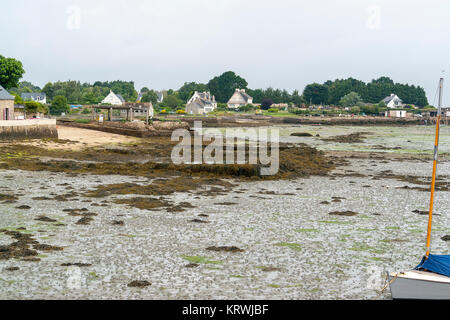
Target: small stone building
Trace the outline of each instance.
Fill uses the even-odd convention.
[[[15,97],[13,96],[0,85],[0,120],[13,120],[14,118],[14,103]]]

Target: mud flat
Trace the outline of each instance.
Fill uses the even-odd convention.
[[[274,116],[252,115],[237,115],[235,116],[198,117],[191,117],[169,116],[164,119],[180,120],[189,123],[192,127],[195,121],[202,121],[203,127],[237,127],[246,126],[250,127],[288,125],[313,125],[336,126],[343,126],[347,125],[354,126],[399,126],[420,125],[424,123],[423,119],[415,118],[397,118],[360,116],[356,117],[314,117],[298,116],[286,117]]]
[[[419,152],[404,152],[400,160],[393,156],[406,149],[360,151],[357,147],[372,143],[376,145],[388,135],[402,147],[402,131],[390,132],[391,128],[383,128],[356,143],[339,143],[322,140],[318,137],[291,137],[290,133],[300,130],[295,127],[280,127],[282,143],[298,147],[284,149],[284,171],[277,177],[265,179],[255,175],[242,175],[240,170],[198,170],[169,166],[165,163],[170,152],[170,143],[163,137],[72,149],[71,143],[54,141],[39,146],[29,142],[2,145],[0,192],[0,253],[6,248],[24,248],[10,254],[0,255],[0,299],[373,299],[388,299],[389,293],[380,294],[385,270],[400,270],[414,267],[424,252],[427,216],[419,213],[427,209],[429,194],[423,189],[430,175],[430,168],[421,156],[427,157],[426,140]],[[441,189],[436,192],[433,252],[449,254],[449,242],[443,240],[450,232],[447,210],[449,206],[450,162],[444,161],[439,164]],[[331,127],[320,132],[321,137],[332,137],[367,130]],[[442,152],[447,152],[444,136]]]
[[[173,131],[177,129],[189,129],[189,125],[185,122],[168,122],[154,121],[151,125],[147,125],[143,122],[139,121],[128,123],[106,121],[108,122],[99,123],[93,121],[90,123],[79,123],[67,120],[58,120],[58,125],[77,128],[81,128],[98,131],[135,137],[143,138],[157,136],[161,136],[170,137]]]

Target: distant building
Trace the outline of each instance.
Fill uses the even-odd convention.
[[[163,92],[157,91],[156,90],[157,98],[157,102],[159,103],[163,102],[164,96],[163,97]],[[146,92],[144,93],[140,92],[138,95],[138,97],[136,101],[137,102],[141,102],[142,99]]]
[[[400,118],[404,118],[408,116],[408,114],[406,110],[389,110],[385,112],[385,116],[388,117]]]
[[[45,104],[47,103],[46,98],[46,94],[44,93],[22,93],[21,96],[22,100],[27,101],[33,101]]]
[[[236,89],[234,93],[228,102],[228,108],[232,108],[236,109],[242,106],[253,103],[253,98],[245,92],[245,89]]]
[[[158,99],[158,103],[159,103],[163,102],[164,98],[163,92],[162,91],[158,91],[157,93]]]
[[[101,102],[102,104],[121,105],[125,102],[124,98],[119,94],[115,94],[111,89],[110,92]]]
[[[388,108],[399,108],[403,106],[403,102],[397,95],[392,93],[390,96],[388,96],[381,101],[384,102]]]
[[[200,92],[195,91],[194,95],[188,100],[185,110],[187,114],[205,114],[211,112],[217,108],[217,103],[214,96],[210,94],[210,92]]]
[[[15,97],[10,94],[9,93],[9,92],[0,85],[0,120],[13,120],[14,118],[14,103]]]
[[[140,92],[138,95],[137,99],[136,100],[137,103],[141,102],[142,99],[145,93]]]

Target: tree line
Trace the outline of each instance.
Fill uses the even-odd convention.
[[[353,78],[343,79],[338,79],[334,81],[327,81],[322,84],[316,83],[308,84],[305,88],[303,94],[303,99],[308,103],[316,104],[339,105],[342,98],[352,92],[357,93],[361,98],[363,102],[375,104],[378,103],[386,97],[393,93],[399,96],[405,104],[411,104],[423,107],[428,105],[428,101],[424,89],[419,86],[396,83],[388,77],[381,77],[368,83]]]
[[[357,93],[363,103],[376,104],[392,93],[397,94],[405,104],[413,104],[419,106],[428,106],[428,101],[424,89],[419,86],[396,83],[388,77],[381,77],[368,83],[353,78],[329,80],[322,84],[314,83],[306,85],[301,95],[297,89],[291,93],[286,90],[276,89],[270,87],[266,89],[254,89],[248,88],[248,82],[242,77],[229,70],[205,83],[187,82],[177,90],[172,89],[164,91],[164,100],[160,108],[182,108],[195,91],[210,91],[219,104],[226,104],[236,89],[246,89],[247,93],[253,97],[253,102],[259,104],[266,100],[275,103],[286,103],[298,106],[312,104],[341,105],[342,99],[351,93]],[[138,95],[133,81],[97,81],[92,84],[78,81],[60,81],[47,83],[42,89],[27,81],[19,82],[25,72],[21,62],[12,58],[6,58],[0,55],[0,84],[12,93],[19,95],[24,92],[44,92],[47,96],[47,100],[51,101],[56,97],[63,96],[69,104],[98,104],[107,96],[110,90],[117,94],[121,94],[126,101],[133,102],[137,101]],[[144,87],[141,91],[142,97],[141,102],[157,102],[157,92]]]

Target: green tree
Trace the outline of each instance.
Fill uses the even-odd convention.
[[[328,86],[319,84],[320,83],[314,83],[306,86],[303,93],[303,96],[307,103],[317,104],[326,103],[328,100]]]
[[[6,89],[9,89],[18,86],[19,81],[22,77],[25,71],[21,62],[13,58],[7,58],[1,55],[0,56],[0,85]]]
[[[273,100],[268,98],[264,99],[261,103],[261,109],[264,110],[268,110],[273,103]]]
[[[168,94],[166,98],[165,98],[163,102],[164,106],[166,106],[172,109],[174,109],[182,104],[183,102],[182,100],[178,98],[175,94]]]
[[[145,93],[142,97],[141,102],[151,102],[152,104],[156,104],[158,101],[158,97],[157,93],[153,90],[149,90],[149,91]]]
[[[49,110],[48,107],[38,102],[32,101],[26,101],[24,102],[25,110],[28,112],[34,113],[37,112],[46,114]]]
[[[363,102],[359,94],[355,92],[351,92],[341,98],[339,102],[341,106],[345,107],[360,106]]]
[[[70,109],[68,105],[68,104],[67,100],[65,96],[55,96],[52,100],[50,108],[50,112],[51,114],[56,115],[63,113],[69,113]]]
[[[189,100],[191,98],[195,91],[201,92],[208,91],[208,86],[205,84],[193,82],[185,82],[183,86],[178,90],[179,96],[179,98],[185,101]]]
[[[144,94],[150,91],[151,90],[147,87],[143,87],[140,92],[140,93]]]
[[[237,88],[242,89],[247,89],[247,85],[248,85],[247,81],[243,78],[237,75],[233,71],[228,71],[219,76],[214,78],[209,81],[207,85],[211,93],[211,94],[215,96],[218,102],[226,103],[230,98],[233,94]]]
[[[366,95],[366,84],[362,81],[351,78],[346,79],[338,79],[333,82],[328,83],[328,103],[333,105],[337,105],[342,97],[343,97],[351,92],[355,92],[359,94],[363,99]]]

